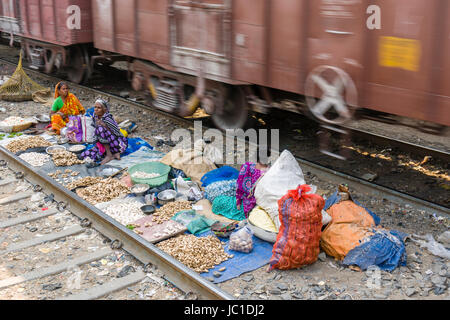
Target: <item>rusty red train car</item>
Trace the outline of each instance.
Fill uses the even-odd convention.
[[[71,80],[78,82],[88,77],[99,60],[108,63],[118,59],[128,59],[133,76],[132,85],[137,90],[148,90],[155,107],[185,116],[191,114],[200,105],[210,114],[218,127],[225,128],[243,127],[250,111],[266,113],[275,108],[311,114],[324,123],[341,124],[350,119],[356,109],[363,108],[427,121],[444,126],[450,126],[450,2],[445,0],[236,0],[85,0],[20,0],[21,27],[25,43],[39,43],[42,47],[33,47],[29,54],[48,71],[65,64],[73,70]],[[66,32],[70,6],[79,7],[81,13],[80,28]],[[64,48],[65,55],[53,49],[50,45]]]
[[[0,31],[7,34],[11,36],[11,39],[13,39],[14,35],[20,34],[21,30],[20,17],[19,11],[20,12],[17,1],[11,0],[0,0]]]
[[[17,0],[17,6],[20,11],[21,23],[21,44],[32,67],[50,73],[57,69],[67,69],[70,80],[78,83],[89,77],[92,71],[89,62],[92,54],[93,32],[91,9],[91,0]]]
[[[446,126],[450,125],[450,18],[450,3],[446,0],[384,0],[376,1],[354,0],[195,0],[155,0],[151,1],[93,0],[92,5],[94,21],[94,44],[96,48],[118,53],[135,58],[132,64],[134,75],[133,84],[136,89],[150,88],[156,106],[167,111],[190,114],[200,102],[221,128],[238,127],[244,125],[248,110],[267,112],[273,107],[297,111],[304,108],[325,123],[340,124],[349,119],[356,108],[365,108],[428,121]],[[303,105],[296,95],[307,96]],[[284,93],[291,98],[277,100]]]

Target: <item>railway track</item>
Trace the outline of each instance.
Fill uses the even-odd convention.
[[[39,175],[33,168],[23,161],[3,148],[0,148],[0,160],[4,161],[12,172],[17,173],[34,186],[43,186],[47,194],[53,194],[56,201],[56,207],[66,207],[84,225],[94,229],[111,242],[135,258],[144,266],[151,264],[155,266],[164,273],[164,277],[185,293],[193,293],[200,298],[229,300],[235,298],[229,293],[224,291],[146,241],[136,234],[71,192],[62,187],[47,177]],[[324,180],[348,184],[351,189],[371,194],[375,197],[403,204],[448,218],[450,212],[448,208],[439,205],[347,174],[341,173],[312,161],[297,157],[302,169]],[[182,118],[160,111],[142,103],[137,102],[109,93],[79,85],[71,84],[71,87],[108,97],[114,103],[126,104],[128,106],[152,111],[175,122],[188,126],[192,124],[192,120]],[[21,225],[28,222],[27,218],[36,218],[31,216],[23,218],[14,218],[1,222],[5,226],[12,227],[11,223],[17,223]],[[96,254],[111,254],[111,248],[104,248],[104,251],[99,251],[83,258],[88,262],[97,257]],[[27,73],[34,74],[53,82],[56,78],[27,69]],[[449,155],[438,150],[433,150],[433,156],[448,159]],[[401,148],[418,149],[414,145],[401,142],[397,142]],[[146,275],[138,271],[130,281],[142,281],[141,277]],[[83,232],[84,228],[76,225],[70,232],[79,233]],[[98,294],[89,296],[84,292],[83,298],[99,298]],[[0,62],[12,65],[15,64],[0,58]],[[66,266],[53,266],[53,270],[60,270]],[[431,149],[423,149],[424,154],[430,155]],[[13,276],[9,282],[14,284]],[[389,139],[385,137],[377,137],[381,139]]]
[[[79,218],[82,225],[95,229],[105,237],[111,240],[112,249],[122,249],[129,253],[144,265],[154,265],[160,270],[164,270],[165,277],[178,288],[185,292],[192,293],[203,299],[231,299],[229,295],[202,277],[151,244],[95,207],[91,205],[70,191],[60,186],[50,179],[37,173],[30,165],[3,148],[0,148],[0,161],[18,176],[34,186],[43,186],[48,194],[52,194],[59,209],[68,208],[72,214]],[[34,238],[8,247],[0,254],[4,254],[24,248],[37,245],[44,242],[53,241],[83,232],[81,225],[76,225],[65,232],[52,234],[44,238]],[[31,221],[38,218],[46,218],[46,215],[37,214],[5,220],[0,225],[5,228]],[[131,282],[142,281],[145,277],[144,272],[139,272],[130,277]],[[83,298],[99,298],[98,294],[93,296],[87,292],[79,296],[72,297],[76,299]],[[7,204],[11,201],[18,201],[22,199],[13,197],[11,198],[5,197],[2,204]],[[48,267],[52,270],[60,271],[65,265]],[[122,284],[111,283],[111,287],[133,284],[126,282]],[[4,283],[16,283],[13,279],[6,279]],[[14,183],[14,180],[6,180],[2,184]],[[90,257],[83,257],[88,263],[91,259]],[[34,277],[25,274],[24,278],[30,277]],[[109,251],[101,251],[110,255]],[[55,209],[50,212],[56,214]],[[26,194],[27,198],[32,194]],[[94,252],[93,256],[98,257]]]

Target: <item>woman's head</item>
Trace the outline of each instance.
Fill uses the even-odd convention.
[[[106,112],[108,112],[109,107],[107,102],[101,99],[98,99],[95,103],[94,107],[94,111],[95,113],[98,117],[102,117]]]
[[[55,98],[56,98],[60,96],[64,98],[67,97],[68,93],[69,93],[69,89],[68,85],[64,82],[60,82],[56,85],[55,90]]]

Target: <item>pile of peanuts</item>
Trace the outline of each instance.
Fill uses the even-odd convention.
[[[53,160],[55,166],[60,167],[70,166],[78,164],[83,164],[85,160],[79,160],[75,154],[71,152],[67,151],[61,151],[52,154]]]
[[[93,177],[89,176],[87,177],[81,178],[74,181],[70,183],[65,186],[67,189],[72,190],[79,187],[87,187],[98,183],[103,180],[101,177]],[[57,170],[56,174],[58,172]]]
[[[31,137],[30,137],[18,139],[11,142],[6,146],[6,149],[13,153],[16,153],[21,151],[25,151],[32,148],[45,147],[51,146],[50,142],[41,137],[35,136]]]
[[[130,193],[130,188],[129,188],[117,179],[113,178],[107,178],[109,179],[104,179],[99,182],[88,187],[76,190],[76,194],[88,202],[94,205],[99,203],[108,202],[121,196]]]
[[[227,254],[224,250],[222,242],[218,238],[213,236],[203,237],[197,237],[193,235],[181,235],[159,243],[158,242],[157,247],[170,255],[188,267],[199,273],[207,272],[215,266],[233,257]]]
[[[158,223],[156,224],[161,224],[169,220],[177,213],[184,210],[188,210],[192,209],[191,203],[188,201],[174,201],[176,202],[171,202],[167,204],[166,204],[156,211],[153,215],[152,221]]]

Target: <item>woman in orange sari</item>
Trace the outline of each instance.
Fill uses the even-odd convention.
[[[59,82],[55,88],[55,100],[50,114],[51,118],[51,126],[54,131],[58,134],[60,134],[60,130],[64,128],[69,121],[68,116],[76,116],[81,114],[85,114],[85,109],[75,95],[69,92],[69,88],[67,84],[63,82]]]

